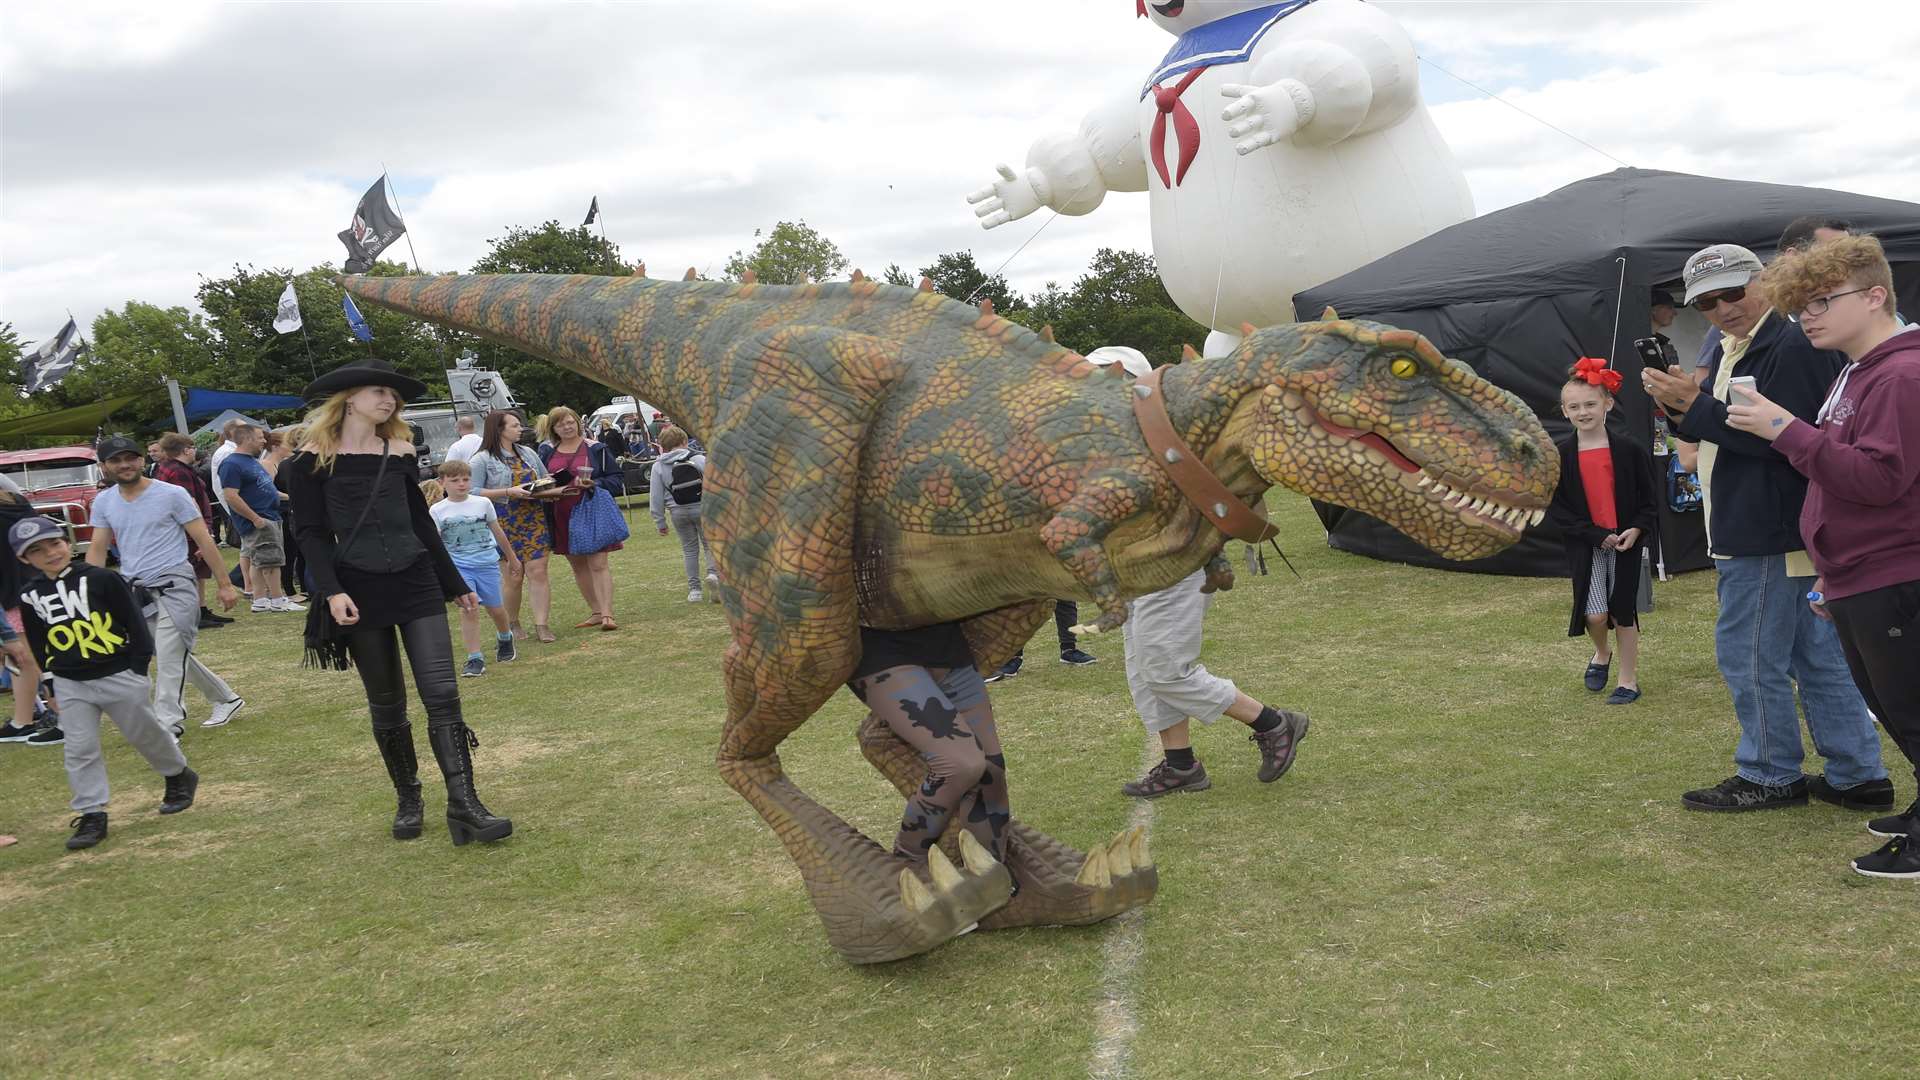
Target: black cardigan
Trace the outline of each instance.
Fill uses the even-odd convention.
[[[1631,548],[1621,551],[1616,561],[1614,587],[1608,599],[1608,612],[1613,626],[1635,626],[1642,550],[1653,540],[1658,524],[1658,498],[1653,476],[1651,455],[1617,431],[1608,432],[1613,469],[1616,518],[1622,523],[1614,532],[1636,527],[1643,533]],[[1592,554],[1611,531],[1592,522],[1579,465],[1576,433],[1556,443],[1560,458],[1559,482],[1548,510],[1548,518],[1562,534],[1573,591],[1573,609],[1567,636],[1576,637],[1585,633],[1585,604],[1591,584]]]

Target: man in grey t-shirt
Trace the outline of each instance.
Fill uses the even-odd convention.
[[[109,546],[118,549],[122,575],[152,595],[146,613],[159,665],[154,677],[154,709],[159,722],[177,737],[185,732],[184,685],[189,679],[214,707],[203,727],[224,726],[245,701],[191,653],[198,636],[199,586],[187,554],[190,539],[214,575],[222,608],[231,609],[240,595],[226,576],[224,561],[191,496],[183,488],[144,475],[145,458],[132,440],[116,436],[102,440],[95,452],[111,487],[98,493],[92,507],[93,541],[85,558],[93,565],[104,567]]]

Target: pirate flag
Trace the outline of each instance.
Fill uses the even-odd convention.
[[[389,207],[384,194],[385,175],[365,192],[358,205],[349,228],[337,234],[349,252],[343,268],[348,273],[365,273],[370,270],[375,259],[405,232],[405,225]]]

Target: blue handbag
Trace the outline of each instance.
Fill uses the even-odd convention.
[[[572,510],[568,522],[568,555],[588,555],[602,551],[627,540],[631,533],[613,497],[597,485],[588,492]]]

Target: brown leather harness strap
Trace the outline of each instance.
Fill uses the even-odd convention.
[[[1160,465],[1182,494],[1209,522],[1230,537],[1251,543],[1260,543],[1276,535],[1278,530],[1261,513],[1248,506],[1227,487],[1177,435],[1166,408],[1160,378],[1162,369],[1157,368],[1136,380],[1133,386],[1133,410],[1154,459]]]

